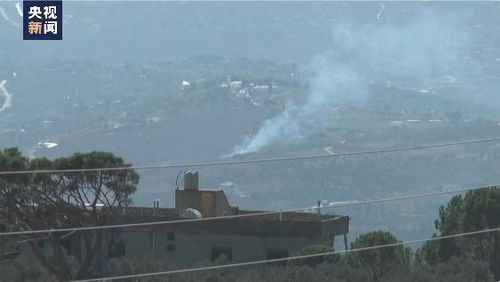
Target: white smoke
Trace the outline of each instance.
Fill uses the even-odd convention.
[[[279,141],[285,141],[289,143],[298,142],[304,137],[307,137],[311,131],[327,126],[328,113],[332,106],[341,101],[341,104],[365,101],[368,90],[364,82],[366,79],[363,74],[358,72],[348,64],[338,63],[334,69],[330,67],[332,58],[328,56],[322,56],[317,58],[315,65],[319,68],[318,72],[311,81],[311,91],[305,104],[296,106],[290,103],[282,113],[270,119],[266,120],[254,137],[247,140],[242,146],[236,147],[234,151],[231,155],[243,154],[251,152],[256,152],[267,146]],[[336,56],[334,53],[329,56]]]
[[[282,138],[297,138],[300,134],[300,127],[299,123],[300,119],[292,114],[289,106],[287,109],[279,115],[265,121],[261,127],[258,134],[254,137],[246,141],[242,147],[237,147],[231,155],[242,154],[250,152],[255,152],[275,141]]]
[[[287,108],[284,112],[265,121],[256,134],[234,149],[232,155],[256,152],[271,144],[298,142],[318,129],[325,128],[330,122],[329,111],[332,107],[355,103],[360,104],[367,100],[370,95],[370,85],[375,81],[384,81],[398,86],[413,87],[417,89],[435,87],[436,77],[450,76],[459,81],[477,76],[477,67],[463,58],[468,51],[472,41],[464,26],[464,13],[453,15],[427,11],[414,16],[412,20],[402,19],[397,22],[384,21],[366,24],[354,24],[348,20],[336,21],[333,31],[333,48],[329,51],[317,56],[309,67],[314,73],[310,82],[309,96],[304,104],[294,106],[295,110],[291,111]],[[378,20],[384,7],[377,14]]]

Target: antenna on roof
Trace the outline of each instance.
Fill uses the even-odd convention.
[[[153,215],[156,216],[158,215],[159,205],[160,199],[156,199],[153,203]]]

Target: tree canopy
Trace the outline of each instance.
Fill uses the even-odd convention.
[[[450,235],[492,228],[500,227],[500,190],[496,187],[491,187],[467,192],[465,196],[459,195],[453,197],[446,206],[441,206],[439,213],[439,217],[435,222],[435,226],[441,235]],[[495,274],[496,278],[500,278],[500,235],[496,231],[472,236],[446,239],[437,241],[432,241],[425,244],[418,253],[422,260],[430,264],[440,263],[449,261],[452,257],[472,257],[487,262],[490,266],[491,271]]]
[[[0,175],[0,221],[8,230],[17,231],[69,228],[110,224],[118,219],[130,202],[130,197],[136,190],[139,179],[139,175],[131,169],[54,173],[35,173]],[[28,242],[35,256],[45,268],[59,280],[64,281],[73,278],[79,278],[87,276],[92,271],[95,255],[99,253],[102,242],[102,232],[93,230],[74,233],[55,232],[47,234],[31,234],[9,239]],[[3,171],[79,169],[117,167],[131,167],[123,159],[106,152],[75,153],[71,156],[51,160],[44,158],[30,159],[23,157],[20,151],[15,148],[9,148],[0,153],[0,169]],[[85,249],[85,256],[76,271],[70,267],[67,255],[69,251],[63,240],[69,237],[81,239]],[[41,249],[42,245],[48,245],[51,250]]]
[[[371,274],[373,281],[383,281],[385,276],[394,271],[399,271],[402,269],[406,268],[410,265],[411,253],[410,249],[401,245],[369,250],[365,250],[353,252],[346,255],[345,260],[350,266],[357,268],[367,268]],[[361,235],[351,244],[351,248],[354,249],[390,244],[399,242],[395,236],[389,232],[381,231],[374,231]]]

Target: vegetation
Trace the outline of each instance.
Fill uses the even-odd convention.
[[[403,271],[407,270],[410,264],[411,252],[409,248],[400,245],[371,250],[363,250],[361,249],[374,246],[388,245],[398,243],[397,238],[389,232],[379,231],[375,231],[359,236],[351,245],[351,249],[360,249],[362,250],[363,251],[348,253],[345,259],[347,264],[353,267],[367,269],[371,275],[373,281],[383,281],[391,272],[398,271]]]
[[[0,114],[1,146],[18,146],[30,158],[45,156],[51,159],[71,154],[68,148],[84,152],[94,150],[111,151],[135,164],[179,163],[204,160],[216,160],[229,153],[248,136],[255,133],[265,120],[282,112],[290,103],[300,105],[310,94],[308,71],[300,65],[281,63],[265,60],[208,56],[198,56],[174,61],[113,64],[102,62],[61,61],[56,64],[33,63],[28,69],[23,63],[1,64],[0,75],[9,81],[5,84],[13,95],[13,106]],[[243,195],[226,188],[232,204],[243,208],[254,209],[309,206],[318,200],[347,201],[420,192],[433,192],[447,186],[458,188],[496,182],[500,158],[494,143],[349,158],[324,159],[320,161],[200,168],[205,188],[215,188],[227,181],[237,184]],[[438,95],[423,95],[375,84],[372,99],[359,105],[333,107],[324,128],[295,144],[276,144],[258,153],[236,157],[243,159],[290,155],[324,154],[329,146],[333,153],[491,137],[498,136],[498,111],[489,111],[484,106],[455,99],[455,89],[441,89]],[[434,219],[436,210],[448,199],[436,197],[423,203],[380,205],[370,213],[362,213],[357,207],[346,210],[363,228],[352,232],[353,237],[382,225],[402,237],[425,236],[434,230],[428,221]],[[176,168],[141,174],[140,192],[133,195],[135,204],[148,205],[157,198],[165,208],[174,204],[170,194],[175,188],[171,180],[179,172]],[[252,83],[262,85],[275,84],[278,89],[247,91]],[[242,87],[221,87],[229,81],[242,81]],[[416,215],[409,225],[404,212]],[[42,142],[59,143],[57,147],[47,148]],[[183,79],[190,83],[190,87],[181,88]],[[44,95],[29,95],[35,89]],[[393,125],[391,121],[399,121],[402,125]],[[405,122],[414,119],[422,122]],[[14,69],[18,75],[12,78]]]
[[[139,177],[132,169],[115,171],[103,171],[60,173],[38,173],[7,175],[0,176],[0,222],[5,229],[11,231],[22,231],[104,225],[115,221],[122,211],[129,204],[131,194],[135,192]],[[71,255],[71,250],[66,242],[72,238],[72,232],[27,234],[9,240],[20,241],[29,245],[35,258],[45,268],[60,281],[66,281],[72,278],[86,277],[92,270],[93,263],[100,254],[103,237],[103,231],[90,230],[78,233],[83,242],[84,252],[81,263],[74,267]],[[67,158],[60,158],[53,161],[46,159],[27,159],[15,148],[9,148],[0,153],[0,167],[2,171],[81,169],[93,168],[130,166],[120,158],[106,152],[77,153]]]
[[[322,263],[326,261],[330,262],[334,261],[339,258],[337,257],[339,256],[327,255],[323,255],[321,256],[313,257],[305,259],[300,260],[299,259],[298,264],[306,264],[311,266],[315,266]],[[307,247],[301,250],[298,254],[299,255],[308,255],[321,254],[331,252],[334,250],[330,247],[322,245],[312,245],[314,246]]]
[[[460,195],[453,197],[447,205],[440,208],[439,217],[435,222],[435,226],[442,236],[500,227],[500,189],[493,187],[485,189],[471,191],[465,194],[465,196]],[[423,261],[431,265],[439,263],[446,262],[455,257],[468,257],[480,259],[488,264],[495,277],[500,278],[500,234],[497,232],[488,232],[490,233],[479,234],[467,237],[452,238],[438,241],[432,241],[424,245],[418,254]]]
[[[248,269],[231,269],[201,272],[161,277],[146,278],[142,281],[302,281],[413,281],[417,282],[424,281],[498,281],[496,271],[500,261],[496,255],[499,247],[495,244],[498,233],[494,232],[449,240],[430,241],[414,252],[408,247],[396,243],[400,242],[391,232],[381,231],[373,231],[359,236],[351,245],[351,249],[361,249],[342,255],[337,255],[292,261],[286,264],[253,267]],[[436,228],[444,235],[454,234],[500,226],[496,223],[500,201],[500,189],[493,187],[466,193],[466,196],[454,196],[447,205],[441,207],[439,219],[436,220]],[[133,262],[121,259],[112,261],[112,271],[119,275],[123,273],[143,273],[177,268],[171,265],[165,265],[158,262]],[[301,250],[297,255],[317,254],[331,252],[331,247],[316,245]],[[369,249],[370,246],[391,245],[383,248]]]
[[[1,117],[2,144],[21,144],[32,155],[57,155],[61,151],[37,148],[32,140],[54,140],[71,147],[80,143],[85,148],[112,148],[132,161],[159,163],[185,158],[215,159],[224,154],[244,136],[256,130],[263,120],[281,112],[286,101],[304,99],[308,90],[303,78],[291,77],[290,72],[301,74],[296,65],[278,64],[266,60],[230,59],[208,56],[202,56],[180,61],[146,65],[107,66],[97,63],[62,63],[40,72],[27,70],[16,80],[9,81],[18,103]],[[497,168],[500,163],[496,147],[488,145],[472,145],[454,149],[454,153],[444,149],[410,154],[392,154],[296,163],[255,165],[250,169],[245,167],[207,168],[202,172],[208,188],[229,180],[248,191],[247,197],[230,200],[237,205],[256,208],[273,206],[295,206],[323,199],[338,201],[375,197],[390,193],[406,193],[416,187],[430,189],[491,183],[497,180]],[[280,154],[324,153],[323,148],[330,145],[335,152],[352,151],[383,147],[420,144],[442,141],[497,136],[498,120],[482,107],[466,107],[459,102],[438,96],[428,97],[402,93],[381,87],[380,91],[388,94],[375,96],[371,104],[358,107],[342,107],[330,113],[332,122],[322,131],[299,144],[281,145],[241,158],[257,158]],[[89,175],[69,174],[0,176],[2,198],[2,228],[12,230],[76,226],[112,221],[119,210],[127,205],[136,186],[136,176],[132,172],[120,177],[118,173],[108,175],[96,173]],[[434,241],[424,245],[409,262],[410,269],[416,260],[434,270],[460,259],[485,262],[498,278],[498,235],[492,233],[466,238]],[[442,208],[436,226],[439,236],[498,226],[497,189],[490,189],[489,194],[470,194],[453,198],[448,205]],[[384,228],[404,237],[433,231],[422,224],[443,201],[432,199],[424,204],[393,204],[389,207],[377,207],[376,212],[367,212],[362,208],[345,210],[366,230],[377,229],[381,219],[391,215]],[[77,154],[52,161],[42,158],[28,160],[16,149],[6,149],[0,155],[0,170],[95,167],[105,164],[118,165],[124,161],[106,153]],[[173,178],[177,171],[166,171],[142,181],[141,196],[133,199],[142,204],[166,195],[157,185]],[[48,96],[22,96],[22,87],[35,88],[33,76],[52,77],[52,71],[64,82]],[[89,184],[101,177],[108,177],[112,198],[108,201],[101,196],[95,206],[83,206],[93,201],[78,200],[77,193],[93,191]],[[246,90],[251,83],[280,86],[277,90],[248,93],[260,106],[254,105],[237,90],[220,86],[229,81],[240,81]],[[50,202],[54,196],[44,198],[47,203],[36,207],[31,204],[43,198],[40,192],[43,188],[55,195],[74,195],[56,202],[73,214],[67,218]],[[15,197],[22,197],[25,217],[38,216],[36,221],[23,225],[11,224],[16,215],[12,210]],[[375,238],[381,242],[394,242],[395,238],[361,237],[356,242],[361,246],[369,246]],[[374,280],[387,275],[381,265],[371,265],[372,272],[364,270]],[[203,145],[181,141],[181,149],[165,142],[173,137],[188,140],[204,140]],[[409,223],[406,216],[399,215],[402,206],[422,216]],[[391,121],[404,121],[408,119],[421,119],[422,123],[407,123],[403,126],[389,126]],[[53,107],[54,111],[41,111],[37,116],[24,114],[36,107]],[[317,258],[300,265],[304,267],[324,264],[330,261]],[[46,241],[45,237],[39,235],[15,240],[30,242]],[[113,143],[118,138],[127,139],[127,146],[120,148]],[[352,269],[365,256],[350,256]],[[94,244],[98,234],[90,233],[89,247]],[[190,82],[190,87],[180,88],[182,79]],[[52,250],[49,260],[54,265],[56,251]],[[55,272],[66,273],[66,267],[55,267]],[[52,238],[57,251],[63,245]],[[83,211],[89,216],[75,222]],[[36,88],[50,89],[49,82]],[[308,193],[304,193],[304,187],[315,187]],[[83,267],[82,272],[92,272],[91,267]],[[423,122],[432,119],[443,121],[432,123]],[[314,247],[304,253],[319,252]],[[17,186],[27,187],[23,189],[12,189]],[[62,255],[69,252],[62,247]],[[69,234],[57,234],[58,238]],[[15,250],[15,244],[8,247]]]
[[[414,253],[408,247],[398,244],[399,240],[389,232],[379,230],[360,235],[351,244],[351,249],[361,249],[342,255],[332,255],[261,267],[252,268],[241,277],[233,270],[174,276],[173,281],[188,281],[195,278],[202,281],[231,281],[237,277],[242,281],[256,279],[266,281],[295,281],[318,280],[332,277],[339,281],[422,281],[426,280],[447,281],[492,281],[494,277],[499,278],[500,253],[499,234],[494,232],[442,240],[429,241]],[[76,227],[108,224],[114,221],[127,206],[139,180],[139,175],[130,169],[114,171],[66,172],[13,174],[0,176],[0,226],[3,231],[16,231]],[[3,250],[4,258],[28,245],[34,255],[30,258],[21,257],[5,260],[1,265],[3,272],[14,280],[25,281],[54,279],[65,281],[74,278],[94,277],[96,271],[94,262],[101,253],[102,232],[96,231],[80,232],[85,251],[81,261],[76,261],[65,242],[73,234],[65,232],[24,235],[9,239]],[[444,236],[496,227],[500,226],[500,188],[491,187],[456,196],[439,209],[439,216],[434,225],[438,232],[433,236]],[[69,157],[52,160],[43,158],[27,159],[17,148],[8,148],[0,152],[0,171],[13,171],[55,169],[71,169],[130,166],[120,158],[106,152],[76,153]],[[137,273],[176,268],[159,262],[142,262],[113,259],[110,263],[111,274]],[[328,246],[315,245],[301,250],[297,255],[318,254],[332,251]],[[370,246],[391,245],[383,248],[370,249]]]

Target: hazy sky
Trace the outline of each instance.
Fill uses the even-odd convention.
[[[64,6],[64,39],[60,42],[23,42],[20,27],[15,25],[21,21],[14,2],[0,2],[3,13],[0,17],[0,32],[2,39],[0,46],[0,59],[43,60],[61,59],[78,60],[92,60],[108,62],[141,61],[161,61],[201,54],[211,54],[229,57],[263,57],[275,60],[302,62],[307,62],[316,54],[329,50],[332,45],[332,33],[338,20],[348,18],[355,24],[392,22],[407,18],[411,19],[422,10],[432,8],[436,9],[436,18],[455,10],[469,11],[475,21],[492,21],[499,4],[493,3],[469,3],[389,2],[384,4],[384,9],[379,2],[355,2],[351,3],[329,2],[304,2],[300,3],[286,2],[97,2],[75,2],[65,1]]]

